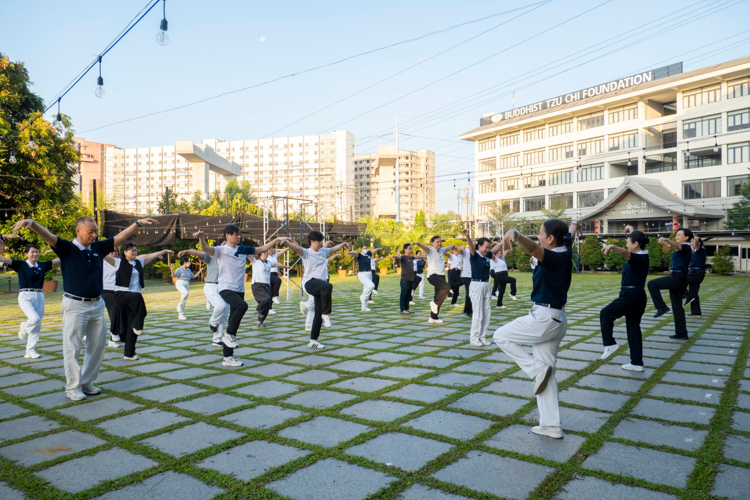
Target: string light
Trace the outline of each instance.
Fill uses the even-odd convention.
[[[34,140],[33,136],[34,135],[30,133],[29,136],[28,148],[33,151],[34,150],[35,150],[37,146]]]
[[[15,155],[13,150],[10,151],[9,163],[12,164],[16,164],[17,162]]]
[[[163,0],[163,18],[160,23],[160,30],[156,36],[156,42],[161,46],[166,46],[169,42],[169,37],[167,33],[168,27],[168,23],[166,19],[165,6],[167,0]]]
[[[99,98],[105,97],[105,90],[102,85],[104,84],[103,79],[101,75],[101,68],[102,56],[98,56],[99,74],[97,81],[97,85],[95,91],[95,95]]]
[[[717,141],[717,137],[716,135],[714,136],[715,140],[715,145],[713,149],[714,153],[718,153],[719,151],[718,143]]]
[[[55,120],[54,127],[59,130],[63,130],[62,116],[60,110],[60,106],[61,98],[58,98],[57,102],[58,108]]]
[[[632,166],[632,164],[630,156],[630,152],[628,152],[628,160],[627,165],[628,167]]]
[[[687,141],[687,148],[685,154],[685,156],[690,156],[689,143],[689,141]]]

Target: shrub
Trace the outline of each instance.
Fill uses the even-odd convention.
[[[718,274],[726,274],[734,271],[734,265],[731,254],[733,252],[729,246],[722,246],[716,253],[712,261],[712,271]]]
[[[604,262],[605,266],[609,269],[614,271],[621,270],[627,261],[627,260],[614,251],[610,250],[605,257]],[[608,238],[605,243],[609,245],[609,244],[617,246],[617,247],[626,248],[626,240],[622,239]]]
[[[585,239],[581,249],[580,261],[583,266],[587,266],[589,269],[594,270],[604,262],[604,257],[601,243],[597,236],[587,236]]]

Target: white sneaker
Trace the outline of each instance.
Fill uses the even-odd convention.
[[[85,342],[87,338],[85,334],[82,338],[82,342]]]
[[[183,321],[187,319],[184,315],[181,314],[178,316],[178,320]]]
[[[625,370],[633,371],[638,372],[642,372],[644,371],[644,367],[640,365],[634,365],[630,363],[628,363],[621,366]]]
[[[234,335],[230,335],[225,333],[222,338],[222,340],[225,346],[231,348],[236,348],[238,347],[238,343],[236,341],[236,336]]]
[[[122,358],[126,360],[133,361],[138,360],[140,358],[136,355],[132,355],[134,356],[125,356]]]
[[[235,357],[232,356],[228,357],[224,357],[222,362],[222,366],[227,367],[236,367],[243,366],[243,362],[234,358]]]
[[[277,297],[273,297],[272,300],[273,303],[276,304],[280,304],[279,298]]]
[[[507,307],[503,305],[495,307],[498,309],[507,309]]]
[[[119,343],[111,340],[109,340],[107,346],[107,347],[112,348],[118,348],[122,347]]]
[[[453,304],[451,304],[453,308],[454,307],[459,307],[463,305],[457,302]]]
[[[376,303],[374,301],[370,299],[369,301],[368,299],[368,303],[372,304]]]
[[[143,330],[138,330],[134,328],[133,327],[133,331],[136,336],[140,336],[143,332]]]
[[[89,384],[81,386],[81,391],[86,395],[96,395],[102,393],[101,389],[97,387],[92,384]]]
[[[21,340],[26,340],[27,336],[27,332],[25,330],[25,322],[22,322],[19,329],[18,336],[20,339]]]
[[[302,301],[299,305],[300,305],[300,311],[302,315],[306,315],[307,313],[307,311],[306,302]]]
[[[490,346],[491,344],[489,341],[488,343],[486,339],[480,339],[481,344],[484,346]]]
[[[24,358],[31,359],[36,359],[41,357],[41,355],[37,353],[34,349],[31,349],[27,350],[24,356]]]
[[[434,314],[438,314],[439,310],[439,309],[437,305],[434,301],[431,301],[430,304],[430,308],[432,313]]]
[[[361,312],[371,312],[371,309],[367,308],[368,307],[363,307],[362,309],[361,307]]]
[[[376,295],[380,293],[376,290],[373,290],[372,293],[376,294]]]
[[[552,374],[553,370],[551,366],[547,365],[537,374],[535,378],[534,391],[534,395],[538,395],[539,393],[543,392],[547,385],[549,379]]]
[[[483,345],[482,343],[478,343],[470,342],[470,346],[475,347],[483,347]]]
[[[518,297],[514,295],[510,295],[510,298],[515,301],[519,299],[516,298]]]
[[[206,304],[206,309],[207,311],[211,311],[211,303],[207,301]]]
[[[608,346],[604,346],[603,354],[601,355],[600,359],[605,359],[609,357],[619,348],[619,344],[613,344],[615,345]]]
[[[308,346],[309,348],[318,349],[323,349],[325,346],[321,344],[315,340],[310,340],[309,344],[308,342]]]
[[[410,305],[415,305],[415,302],[414,301],[410,301],[409,304]]]
[[[562,439],[564,436],[564,434],[561,427],[551,426],[533,426],[531,430],[535,434],[552,438],[557,439]]]
[[[274,315],[277,313],[272,309],[270,309],[268,313],[270,315]]]
[[[180,306],[178,306],[180,305],[176,306],[176,310],[179,314],[180,312]]]
[[[442,324],[443,322],[443,320],[439,319],[434,319],[430,318],[428,321],[428,323],[433,324]]]
[[[330,328],[332,325],[329,315],[322,315],[322,317],[323,325],[328,328]]]
[[[313,329],[309,326],[305,326],[304,330],[307,332],[309,332]]]
[[[85,400],[86,398],[85,394],[79,389],[75,389],[77,390],[72,390],[66,391],[66,397],[71,400],[74,401],[78,401]]]
[[[115,342],[120,342],[121,340],[120,336],[110,333],[110,339]]]
[[[426,300],[426,297],[420,295],[419,298],[419,299],[424,300]]]

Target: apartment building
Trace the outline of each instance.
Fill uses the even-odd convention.
[[[106,171],[106,149],[114,146],[110,144],[106,144],[89,141],[83,138],[73,137],[74,143],[79,151],[79,161],[77,167],[76,188],[83,202],[88,203],[91,199],[93,202],[93,189],[94,181],[96,181],[97,193],[105,193]]]

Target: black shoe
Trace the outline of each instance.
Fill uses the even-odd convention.
[[[692,314],[691,312],[690,316],[695,317],[702,317],[702,314]]]
[[[218,327],[218,325],[216,326],[209,324],[209,327],[210,331],[215,332],[217,331]]]
[[[688,338],[688,336],[672,335],[668,338],[676,340],[687,340]]]
[[[215,347],[225,347],[223,341],[220,341],[216,342],[212,342],[212,346]]]
[[[691,297],[687,299],[686,298],[684,305],[686,306],[692,303],[695,299],[695,297]]]
[[[654,318],[658,318],[663,315],[670,312],[670,310],[669,308],[665,308],[665,309],[658,310],[656,313],[653,317]]]

